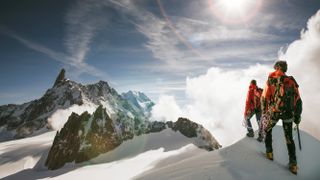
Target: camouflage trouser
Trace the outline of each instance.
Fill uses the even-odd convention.
[[[292,119],[293,118],[289,119],[282,120],[283,124],[283,128],[285,136],[286,142],[289,158],[289,163],[296,163],[296,158],[295,145],[292,134]],[[266,152],[273,152],[272,143],[272,129],[268,131],[267,130],[265,141]],[[272,125],[273,128],[276,125],[277,121],[273,120]]]
[[[247,116],[246,120],[247,128],[248,132],[252,130],[253,130],[252,125],[250,120],[253,116],[254,115],[256,116],[256,120],[259,128],[259,135],[261,135],[260,118],[261,120],[261,111],[257,111],[257,110],[255,111],[248,116]]]

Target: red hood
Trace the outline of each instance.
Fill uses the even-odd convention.
[[[250,84],[249,88],[250,90],[257,89],[257,86],[253,84]]]
[[[285,75],[285,73],[280,70],[276,70],[276,71],[270,73],[269,76],[270,77],[275,78]]]

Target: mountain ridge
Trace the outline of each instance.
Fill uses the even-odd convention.
[[[66,71],[62,69],[56,79],[53,86],[47,90],[41,98],[19,105],[11,104],[0,106],[0,134],[1,138],[0,141],[22,138],[29,136],[41,130],[43,131],[53,129],[52,125],[47,120],[54,115],[57,111],[62,110],[68,111],[69,108],[72,107],[64,118],[60,124],[64,123],[72,112],[82,106],[91,106],[92,111],[101,104],[106,108],[109,115],[116,119],[121,118],[132,119],[136,118],[140,121],[144,121],[150,113],[145,111],[149,111],[152,109],[142,109],[138,106],[134,107],[132,103],[122,95],[120,94],[106,82],[101,80],[99,82],[92,84],[84,85],[68,79],[65,76]],[[149,98],[151,107],[155,104]],[[82,108],[78,113],[84,112],[86,108]]]
[[[162,130],[170,129],[175,132],[179,132],[185,137],[194,140],[190,140],[196,147],[210,151],[221,148],[221,146],[215,138],[211,134],[211,133],[202,126],[185,118],[180,118],[175,122],[168,122],[146,121],[142,123],[138,122],[138,126],[136,121],[132,124],[124,124],[118,121],[112,120],[101,104],[91,116],[87,111],[79,115],[73,112],[62,129],[57,132],[46,160],[45,165],[51,170],[58,169],[71,162],[80,163],[91,160],[101,154],[103,154],[115,149],[125,141],[130,140],[137,136],[152,133],[158,133],[164,131]]]

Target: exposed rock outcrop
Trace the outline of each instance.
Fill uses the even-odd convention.
[[[61,131],[57,133],[52,146],[48,155],[45,165],[50,169],[57,169],[61,167],[66,163],[75,161],[77,163],[81,162],[86,161],[95,157],[102,153],[108,152],[116,147],[121,144],[121,140],[110,117],[107,114],[105,109],[101,106],[99,106],[92,116],[86,112],[80,115],[73,113],[69,118],[67,122],[61,130]]]
[[[65,69],[62,69],[56,79],[54,85],[55,86],[61,82],[64,82],[62,81],[66,80],[65,75]]]
[[[143,134],[160,132],[168,128],[174,131],[178,131],[185,136],[193,139],[193,143],[200,148],[210,151],[221,147],[214,137],[204,128],[200,125],[185,118],[179,118],[177,122],[154,122],[146,121],[144,126],[139,126],[139,133],[132,132],[131,129],[136,129],[130,125],[119,124],[115,121],[113,121],[107,113],[105,108],[99,106],[92,116],[86,112],[80,115],[74,113],[69,117],[68,121],[61,130],[57,133],[47,158],[45,166],[52,170],[60,168],[65,164],[71,162],[79,163],[93,159],[99,155],[110,151],[116,148],[124,141],[131,139],[135,136]]]

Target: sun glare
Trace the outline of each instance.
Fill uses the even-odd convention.
[[[245,11],[245,9],[248,4],[248,0],[220,0],[221,8],[222,8],[226,11],[231,12],[229,13],[237,12],[241,11],[241,12]]]
[[[221,20],[226,23],[235,24],[246,22],[252,18],[257,13],[261,6],[263,0],[209,0],[209,5],[213,13]]]

